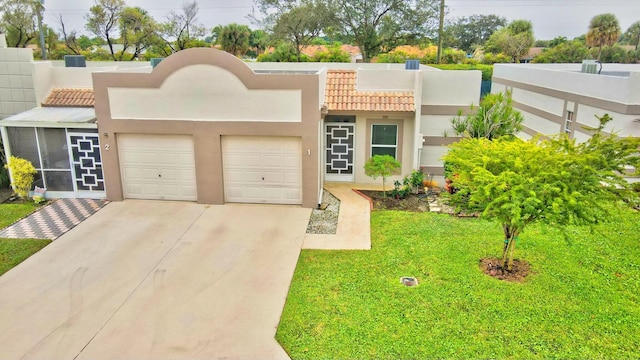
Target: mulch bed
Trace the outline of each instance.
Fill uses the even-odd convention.
[[[397,199],[391,196],[389,190],[386,197],[382,191],[359,190],[359,192],[370,198],[372,201],[374,210],[394,210],[418,212],[429,212],[429,205],[427,200],[419,197],[422,195],[411,194],[403,199]]]
[[[14,196],[14,193],[12,189],[6,188],[0,188],[0,203],[10,202],[9,201],[9,199]]]
[[[503,259],[493,258],[484,258],[479,261],[479,267],[484,273],[497,279],[512,282],[524,282],[525,278],[530,274],[530,264],[524,260],[514,259],[512,271],[503,270],[501,264]]]

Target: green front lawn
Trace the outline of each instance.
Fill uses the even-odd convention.
[[[0,238],[0,276],[30,256],[38,251],[51,242],[50,240],[34,239],[10,239]],[[0,230],[12,224],[16,221],[28,215],[37,209],[39,205],[30,202],[22,204],[0,204]]]
[[[541,225],[528,227],[521,237],[516,257],[531,262],[533,272],[524,283],[509,283],[494,279],[482,273],[478,266],[479,258],[500,255],[502,233],[499,224],[472,219],[460,219],[440,214],[379,211],[371,213],[372,251],[302,251],[277,334],[278,340],[293,359],[333,359],[532,358],[640,358],[640,213],[634,212],[623,213],[611,224],[598,226],[593,233],[588,227],[567,228],[568,239],[557,229]],[[416,276],[421,284],[411,289],[400,284],[400,276]]]
[[[0,204],[0,229],[4,229],[4,228],[25,217],[33,212],[38,209],[39,205],[32,202],[24,202],[26,203],[6,204]]]

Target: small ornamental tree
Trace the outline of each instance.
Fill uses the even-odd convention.
[[[490,140],[501,136],[514,135],[522,129],[522,123],[524,119],[521,113],[512,106],[512,101],[510,91],[505,94],[501,93],[487,94],[481,102],[478,108],[471,106],[471,111],[476,110],[474,114],[462,117],[462,111],[459,111],[457,116],[451,120],[454,133],[459,136],[477,138],[483,137]]]
[[[600,120],[600,125],[589,140],[580,144],[563,134],[556,138],[548,139],[536,137],[527,141],[516,138],[502,137],[492,141],[485,138],[468,138],[451,145],[444,159],[452,172],[456,174],[451,183],[458,190],[448,198],[451,205],[462,211],[479,212],[481,218],[495,220],[502,225],[504,236],[502,259],[502,268],[511,271],[518,237],[529,224],[540,222],[558,226],[573,224],[594,224],[605,221],[613,207],[625,205],[638,206],[638,193],[631,192],[631,186],[621,175],[630,167],[637,169],[640,164],[638,153],[640,138],[619,138],[615,135],[606,135],[601,132],[611,118],[605,114]]]
[[[386,178],[393,174],[397,170],[401,167],[401,164],[393,157],[389,155],[376,155],[366,160],[364,167],[366,176],[372,177],[374,180],[382,176],[383,192],[386,197],[386,192],[385,188]]]
[[[13,181],[11,184],[14,188],[14,190],[21,198],[26,199],[33,183],[36,170],[33,166],[30,161],[22,158],[11,156],[8,162],[5,166],[7,168],[11,171],[11,176]]]

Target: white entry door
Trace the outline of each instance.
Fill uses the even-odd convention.
[[[118,134],[117,139],[124,198],[197,201],[197,191],[193,140],[191,136],[182,135]]]
[[[225,202],[285,204],[302,204],[302,172],[301,139],[296,137],[227,136],[223,136],[222,141],[222,148],[225,198]]]

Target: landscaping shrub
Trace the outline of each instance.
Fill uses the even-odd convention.
[[[4,166],[9,169],[10,169],[13,177],[13,185],[17,194],[22,198],[26,199],[33,183],[36,171],[30,161],[17,157],[11,156],[8,163]]]

